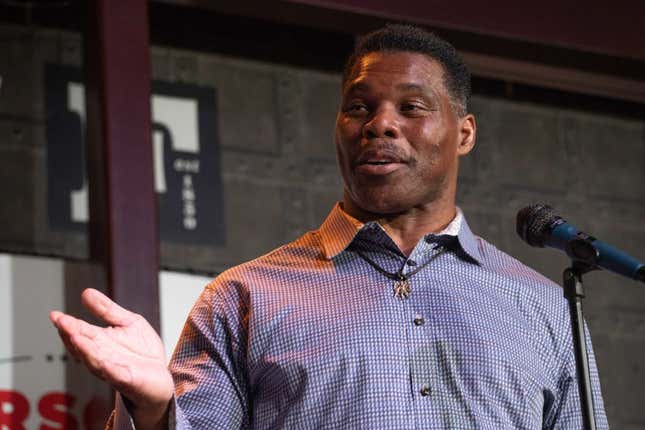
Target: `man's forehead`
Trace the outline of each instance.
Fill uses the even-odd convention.
[[[432,89],[432,87],[424,83],[406,82],[399,83],[394,83],[390,86],[396,91],[399,92],[412,93],[416,92],[421,93]],[[371,84],[366,80],[358,78],[347,83],[346,90],[347,93],[358,93],[369,92],[372,88]]]
[[[362,92],[370,89],[370,80],[374,77],[380,77],[390,83],[392,88],[398,91],[405,92],[423,91],[438,85],[443,85],[444,71],[443,66],[437,60],[423,53],[401,51],[368,52],[355,62],[343,85],[343,92]]]

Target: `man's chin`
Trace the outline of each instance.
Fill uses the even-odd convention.
[[[369,214],[383,216],[390,216],[406,212],[413,205],[401,198],[401,195],[393,192],[387,194],[383,193],[363,195],[356,196],[344,205],[345,208],[352,208],[356,212],[361,212],[366,215]]]
[[[411,208],[405,205],[392,202],[378,202],[380,203],[373,204],[369,206],[365,209],[369,212],[375,214],[382,216],[392,216],[400,214],[405,212]]]

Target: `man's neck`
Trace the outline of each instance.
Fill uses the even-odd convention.
[[[402,213],[390,214],[377,214],[365,211],[357,207],[350,202],[345,201],[343,209],[352,216],[362,222],[377,221],[400,249],[404,255],[410,255],[416,245],[421,238],[430,233],[438,233],[445,229],[456,216],[456,208],[454,203],[441,205],[431,204],[412,208]]]

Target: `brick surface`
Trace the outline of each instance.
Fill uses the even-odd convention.
[[[337,75],[333,76],[317,75],[302,77],[306,79],[302,103],[305,115],[302,122],[305,130],[301,147],[307,158],[327,160],[335,164],[334,133],[334,127],[340,99],[340,79]]]
[[[280,146],[278,124],[275,109],[278,102],[277,97],[277,79],[278,71],[264,68],[254,68],[253,64],[240,61],[218,61],[217,57],[209,58],[203,57],[199,68],[201,81],[215,87],[218,93],[217,107],[219,116],[217,120],[220,127],[220,144],[224,149],[274,154],[280,153]]]
[[[2,165],[0,169],[0,182],[2,189],[2,203],[0,207],[0,231],[0,243],[22,252],[28,252],[33,249],[34,241],[34,221],[35,211],[32,193],[23,192],[34,188],[33,177],[33,157],[28,150],[0,148],[0,158]],[[1,128],[0,126],[0,138],[2,138]]]

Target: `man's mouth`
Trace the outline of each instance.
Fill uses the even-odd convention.
[[[378,165],[382,165],[392,163],[392,161],[390,160],[369,160],[366,162],[362,164]]]
[[[408,164],[407,159],[395,145],[392,144],[374,145],[370,147],[364,148],[362,152],[358,154],[353,164],[353,167],[356,173],[375,176],[380,176],[389,174],[403,167]]]
[[[355,168],[356,172],[368,175],[385,175],[393,172],[404,166],[406,163],[401,159],[397,157],[367,156],[361,156],[357,161]]]

